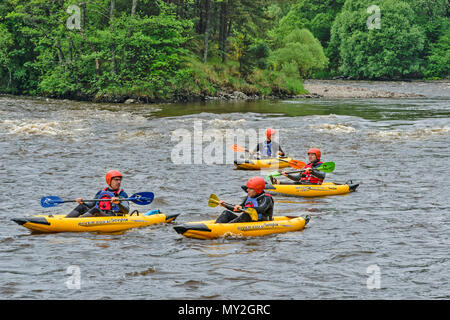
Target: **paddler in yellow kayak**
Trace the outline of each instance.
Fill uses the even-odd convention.
[[[308,150],[308,157],[309,163],[304,166],[301,171],[299,171],[298,175],[291,175],[284,171],[280,173],[295,182],[281,182],[271,176],[270,177],[272,184],[299,184],[314,185],[318,185],[322,184],[326,176],[325,172],[314,169],[319,167],[324,163],[320,161],[321,157],[321,151],[316,148],[312,148]]]
[[[261,177],[253,177],[248,180],[245,186],[242,186],[242,189],[247,192],[247,195],[241,204],[242,205],[235,205],[234,207],[225,203],[221,200],[219,204],[227,209],[217,218],[216,223],[235,223],[240,222],[263,221],[272,221],[274,202],[271,195],[264,193],[265,185],[265,180]],[[244,212],[239,216],[231,211],[238,212],[247,208],[251,208],[255,209],[258,215],[257,220],[253,220],[248,213]]]
[[[248,151],[252,155],[259,152],[262,156],[267,157],[275,157],[279,156],[284,157],[285,155],[284,151],[282,149],[278,142],[272,141],[272,137],[276,134],[276,130],[274,129],[269,128],[265,130],[266,141],[265,139],[265,141],[258,144],[255,149]]]
[[[105,199],[105,201],[90,202],[84,202],[82,198],[77,198],[76,201],[80,204],[68,214],[65,218],[80,217],[110,216],[123,215],[128,214],[129,210],[129,205],[128,201],[119,201],[118,198],[128,198],[128,196],[124,190],[120,188],[122,180],[122,175],[119,171],[111,170],[106,173],[106,182],[108,186],[100,191],[95,195],[94,199]]]

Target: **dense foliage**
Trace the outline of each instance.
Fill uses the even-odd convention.
[[[0,4],[0,92],[109,101],[122,101],[130,97],[148,101],[161,100],[188,99],[238,90],[247,94],[268,95],[297,94],[304,92],[301,78],[341,76],[359,79],[449,78],[450,46],[449,0],[378,0],[374,9],[372,0],[92,0],[82,2],[77,0],[2,0]]]
[[[318,40],[306,29],[298,29],[296,28],[282,38],[280,48],[273,51],[269,59],[274,69],[283,71],[287,74],[291,74],[292,76],[311,77],[314,73],[316,71],[323,69],[327,66],[328,61],[323,52],[323,49]]]

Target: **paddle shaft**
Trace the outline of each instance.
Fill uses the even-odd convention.
[[[235,207],[235,205],[225,202],[221,203],[224,205],[226,205],[231,207]],[[220,205],[220,204],[219,204],[220,200],[211,199],[210,197],[210,201],[216,202],[216,203]]]
[[[106,201],[113,201],[112,199],[94,199],[84,200],[83,198],[82,202],[89,202]],[[113,200],[116,201],[130,201],[138,199],[136,198],[126,198],[124,199],[119,199]],[[54,201],[59,203],[74,202],[79,202],[76,200],[64,200],[60,201]]]
[[[320,171],[320,167],[316,167],[318,168],[310,168],[304,169],[300,169],[296,171],[285,172],[286,174],[290,174],[303,172],[309,169],[315,169]],[[281,172],[280,173],[281,175]]]
[[[257,211],[253,208],[248,208],[245,210],[241,208],[237,211],[247,213],[250,217],[252,221],[258,221],[258,215]],[[209,200],[209,204],[207,205],[212,206],[211,203],[211,202],[215,203],[219,205],[220,201],[218,197],[215,194],[211,194]],[[233,207],[233,212],[234,210],[235,212],[234,208],[237,206],[225,202],[221,203],[227,206],[232,207]]]
[[[236,152],[246,152],[250,153],[250,150],[248,148],[236,145],[232,145],[231,147],[230,145],[231,150],[232,150]],[[253,153],[256,153],[254,154],[262,157],[273,158],[272,156],[266,156],[262,155],[260,151],[258,151]],[[277,159],[279,159],[278,157]]]
[[[335,165],[334,162],[324,162],[326,163],[322,163],[319,167],[314,167],[310,168],[313,169],[325,172],[326,173],[333,172],[334,170]],[[290,166],[301,171],[305,171],[309,168],[305,169],[303,169],[306,164],[301,166],[297,163],[293,165],[292,161],[300,162],[300,161],[295,160],[291,160],[291,162],[288,164],[292,165]]]
[[[296,171],[284,172],[287,174],[291,174],[298,173],[306,171],[306,169],[301,170]],[[282,175],[281,171],[280,174],[281,175]]]
[[[228,206],[230,207],[234,207],[237,206],[226,202],[223,202],[223,204]],[[214,201],[214,202],[218,203],[220,202],[214,199],[210,199],[210,201]],[[245,212],[247,211],[243,209],[239,209],[240,212]]]
[[[110,201],[115,203],[115,201],[131,201],[139,205],[146,205],[152,202],[154,198],[154,194],[151,192],[140,192],[142,193],[137,193],[127,198],[118,198],[113,200],[112,198],[90,199],[85,200],[81,198],[77,198],[82,200],[82,203],[86,202],[93,202]],[[41,198],[41,205],[44,207],[51,207],[56,206],[63,203],[70,202],[78,202],[77,199],[64,200],[57,196],[48,196]]]
[[[292,174],[305,172],[308,169],[300,169],[296,171],[284,172],[287,174]],[[315,169],[320,171],[320,168],[308,168],[311,169]],[[277,176],[279,176],[283,174],[280,172],[276,172],[278,173]],[[271,174],[269,175],[275,176],[275,173]]]

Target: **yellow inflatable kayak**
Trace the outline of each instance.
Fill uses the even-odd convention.
[[[276,193],[287,195],[307,197],[312,197],[344,194],[355,191],[359,184],[339,184],[331,182],[326,182],[320,185],[288,185],[266,184],[265,191],[271,194],[278,194]]]
[[[252,237],[263,236],[271,234],[302,230],[309,221],[310,217],[306,215],[306,218],[300,217],[278,216],[274,216],[274,220],[270,221],[249,222],[235,223],[215,223],[215,220],[191,222],[176,226],[174,228],[176,232],[188,238],[203,239],[213,239],[221,237],[233,236],[240,237]]]
[[[234,163],[236,169],[245,170],[253,170],[268,169],[272,169],[285,168],[290,166],[288,162],[292,160],[292,158],[286,157],[281,159],[285,160],[283,161],[278,160],[279,158],[256,159],[235,160]]]
[[[16,218],[11,220],[29,229],[33,232],[42,233],[71,232],[86,232],[109,233],[118,233],[132,228],[149,226],[150,225],[174,221],[179,214],[169,215],[162,213],[147,215],[140,213],[131,213],[133,214],[121,216],[99,217],[73,218],[65,218],[65,215],[38,215],[26,218]]]

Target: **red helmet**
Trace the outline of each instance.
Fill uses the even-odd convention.
[[[277,132],[275,131],[277,130],[269,128],[265,130],[265,134],[268,139],[270,139],[272,135],[273,135]]]
[[[111,183],[112,178],[117,177],[121,177],[122,179],[122,175],[119,171],[113,170],[111,170],[106,173],[106,182],[109,186]]]
[[[251,188],[255,190],[258,194],[263,192],[265,188],[265,180],[261,177],[253,177],[249,179],[246,184],[246,189]]]
[[[321,151],[319,149],[315,148],[312,148],[308,150],[307,154],[310,154],[311,153],[316,155],[317,160],[320,160],[321,156]]]

